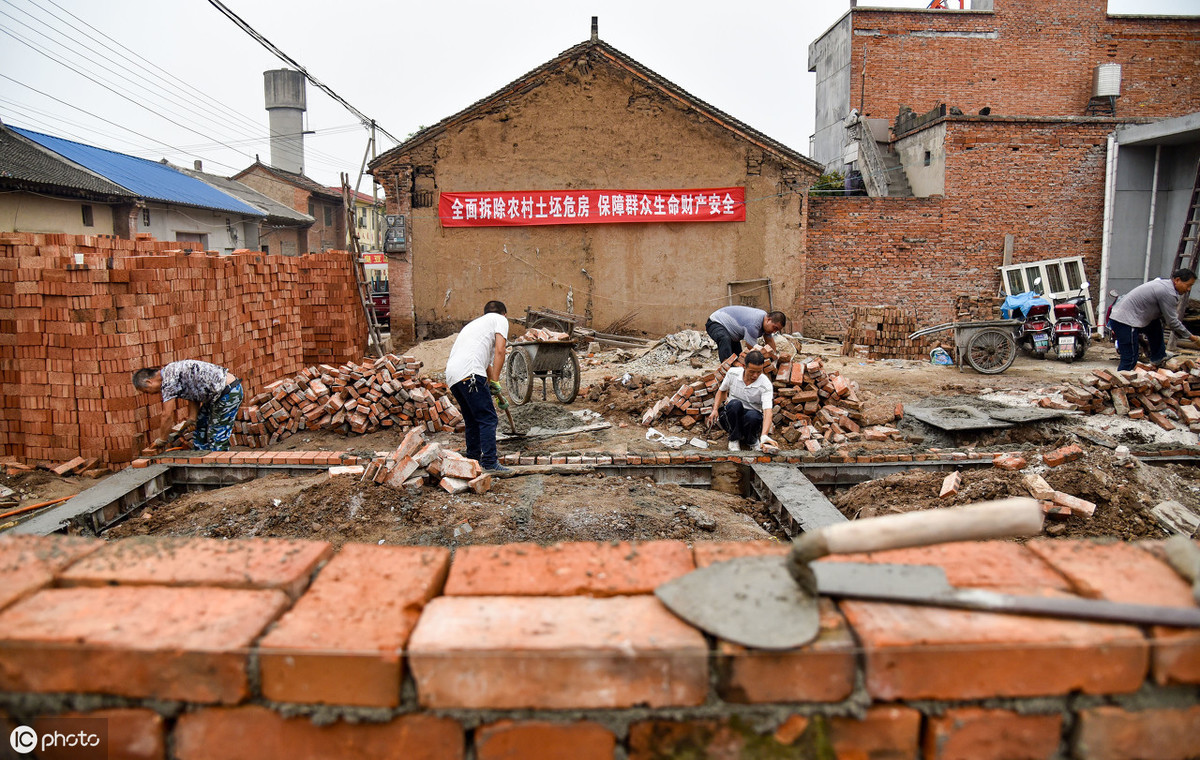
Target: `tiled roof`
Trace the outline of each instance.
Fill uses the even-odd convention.
[[[359,202],[368,204],[372,204],[376,202],[374,198],[369,194],[358,191],[350,190],[353,197]],[[342,192],[340,187],[329,186],[328,190],[335,193],[340,196]]]
[[[257,161],[231,178],[237,181],[257,168],[295,186],[326,198],[341,201],[341,191],[331,192],[330,188],[321,185],[307,176],[286,171],[265,164],[260,161]]]
[[[25,129],[10,127],[16,133],[105,178],[141,198],[170,203],[256,216],[264,216],[258,209],[199,180],[182,173],[164,164],[59,138]]]
[[[295,210],[265,195],[242,183],[235,180],[182,167],[174,167],[180,171],[205,182],[224,192],[239,198],[265,213],[269,222],[299,226],[313,224],[316,220],[307,214]]]
[[[369,165],[373,169],[441,133],[454,124],[474,116],[496,102],[509,99],[528,90],[533,81],[584,55],[594,54],[627,71],[653,87],[685,102],[700,115],[707,117],[726,129],[755,144],[789,163],[802,164],[819,173],[825,170],[822,165],[697,98],[664,77],[649,69],[605,42],[597,40],[589,40],[566,50],[553,59],[463,110],[415,134],[409,139],[375,158]]]
[[[131,200],[136,196],[117,185],[94,174],[41,147],[4,127],[0,127],[0,186],[22,190],[37,191],[104,201]]]

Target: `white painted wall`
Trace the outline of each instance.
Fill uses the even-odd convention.
[[[255,250],[259,248],[259,218],[240,215],[235,213],[161,204],[148,204],[149,224],[146,223],[146,213],[139,212],[137,218],[137,233],[149,233],[159,240],[172,241],[179,239],[178,233],[207,235],[207,249],[220,252],[231,252],[236,249],[245,248]]]

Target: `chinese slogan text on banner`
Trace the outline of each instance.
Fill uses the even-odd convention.
[[[442,192],[439,201],[439,218],[444,227],[522,226],[572,224],[692,222],[745,222],[744,187],[655,190],[504,191],[459,193]]]

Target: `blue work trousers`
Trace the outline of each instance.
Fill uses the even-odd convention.
[[[464,419],[465,427],[466,457],[478,460],[484,469],[496,469],[498,465],[496,438],[498,418],[486,377],[474,375],[456,383],[450,389],[456,400]]]

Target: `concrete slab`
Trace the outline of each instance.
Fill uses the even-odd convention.
[[[847,520],[803,473],[798,467],[788,465],[766,464],[755,464],[751,467],[754,474],[754,488],[779,520],[787,533],[792,536],[842,522]]]
[[[1068,415],[1069,411],[1031,407],[1025,408],[1013,407],[1001,409],[990,409],[986,412],[991,418],[1014,423],[1020,423],[1039,422],[1063,417]]]
[[[988,429],[999,429],[1013,427],[1013,423],[994,418],[977,408],[963,405],[940,407],[925,407],[905,405],[905,413],[927,424],[949,431],[958,431]]]
[[[47,535],[65,530],[70,524],[78,525],[96,534],[106,526],[170,488],[170,465],[155,464],[144,468],[126,468],[65,502],[41,513],[11,529],[12,534]]]

